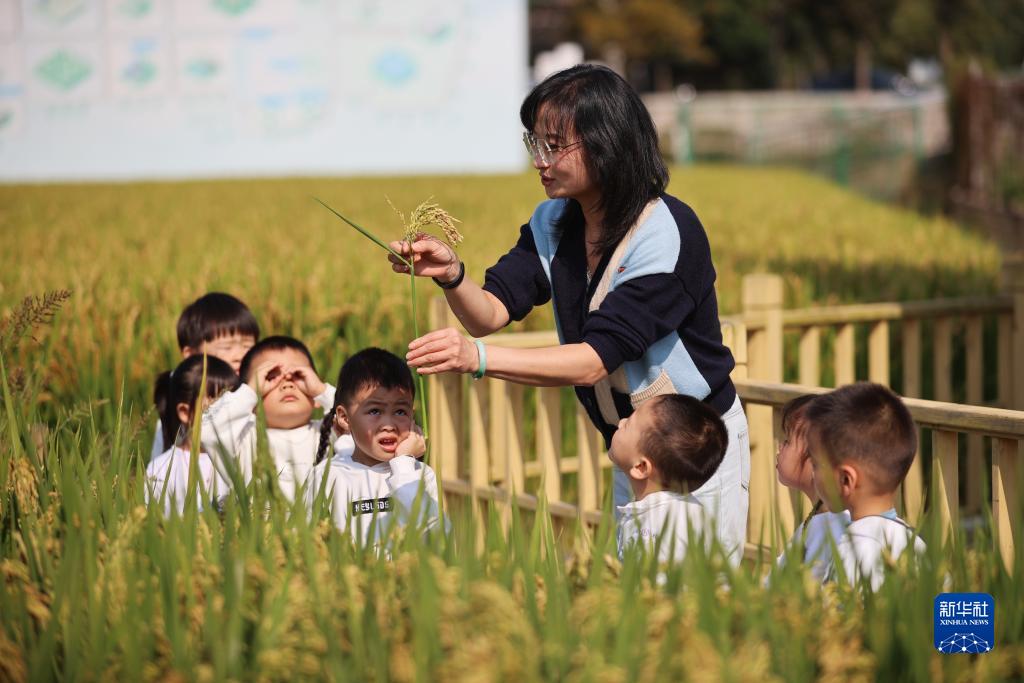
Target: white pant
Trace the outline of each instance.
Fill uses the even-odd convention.
[[[717,538],[730,555],[730,561],[737,566],[742,558],[746,538],[749,503],[750,461],[749,428],[743,408],[738,397],[733,405],[722,417],[728,432],[728,446],[724,458],[713,476],[692,494],[706,507],[708,518],[715,527]],[[633,499],[628,477],[618,468],[613,469],[613,500],[616,507],[624,505]]]

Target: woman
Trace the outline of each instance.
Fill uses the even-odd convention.
[[[549,200],[541,203],[522,230],[517,244],[487,271],[483,287],[471,281],[453,250],[425,234],[411,244],[393,241],[390,247],[407,258],[412,250],[416,275],[434,277],[454,313],[470,334],[481,338],[525,317],[533,307],[552,301],[561,345],[548,349],[511,349],[471,341],[452,328],[432,332],[410,343],[407,361],[421,373],[468,372],[535,386],[573,386],[582,405],[608,444],[620,421],[645,399],[664,393],[686,394],[707,402],[721,414],[729,431],[729,449],[713,479],[694,492],[716,520],[719,538],[738,562],[746,532],[750,459],[746,419],[729,376],[734,364],[730,351],[722,344],[709,243],[693,210],[665,192],[669,174],[659,154],[654,124],[639,97],[623,79],[604,66],[580,65],[553,75],[534,88],[520,108],[525,140]],[[623,473],[615,471],[615,504],[625,504],[631,495]],[[408,267],[390,255],[394,271],[408,274]]]

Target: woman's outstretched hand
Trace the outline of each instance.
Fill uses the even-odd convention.
[[[453,328],[445,328],[427,334],[410,342],[406,359],[409,365],[414,368],[421,374],[435,374],[445,372],[456,372],[460,373],[475,372],[479,366],[478,351],[475,344]]]
[[[434,277],[443,282],[453,281],[459,275],[459,260],[454,250],[442,241],[425,233],[419,233],[411,245],[405,241],[394,241],[390,243],[389,247],[404,258],[413,260],[416,276]],[[388,254],[388,258],[394,271],[398,273],[409,273],[408,266],[393,254]]]

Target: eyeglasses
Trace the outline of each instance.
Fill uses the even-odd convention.
[[[536,163],[543,165],[551,165],[555,161],[557,156],[566,151],[581,144],[582,139],[563,145],[552,144],[544,140],[540,140],[532,132],[523,132],[523,140],[526,148]]]

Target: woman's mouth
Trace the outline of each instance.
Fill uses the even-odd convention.
[[[545,187],[553,183],[554,179],[550,177],[541,175],[540,179],[542,183]]]

